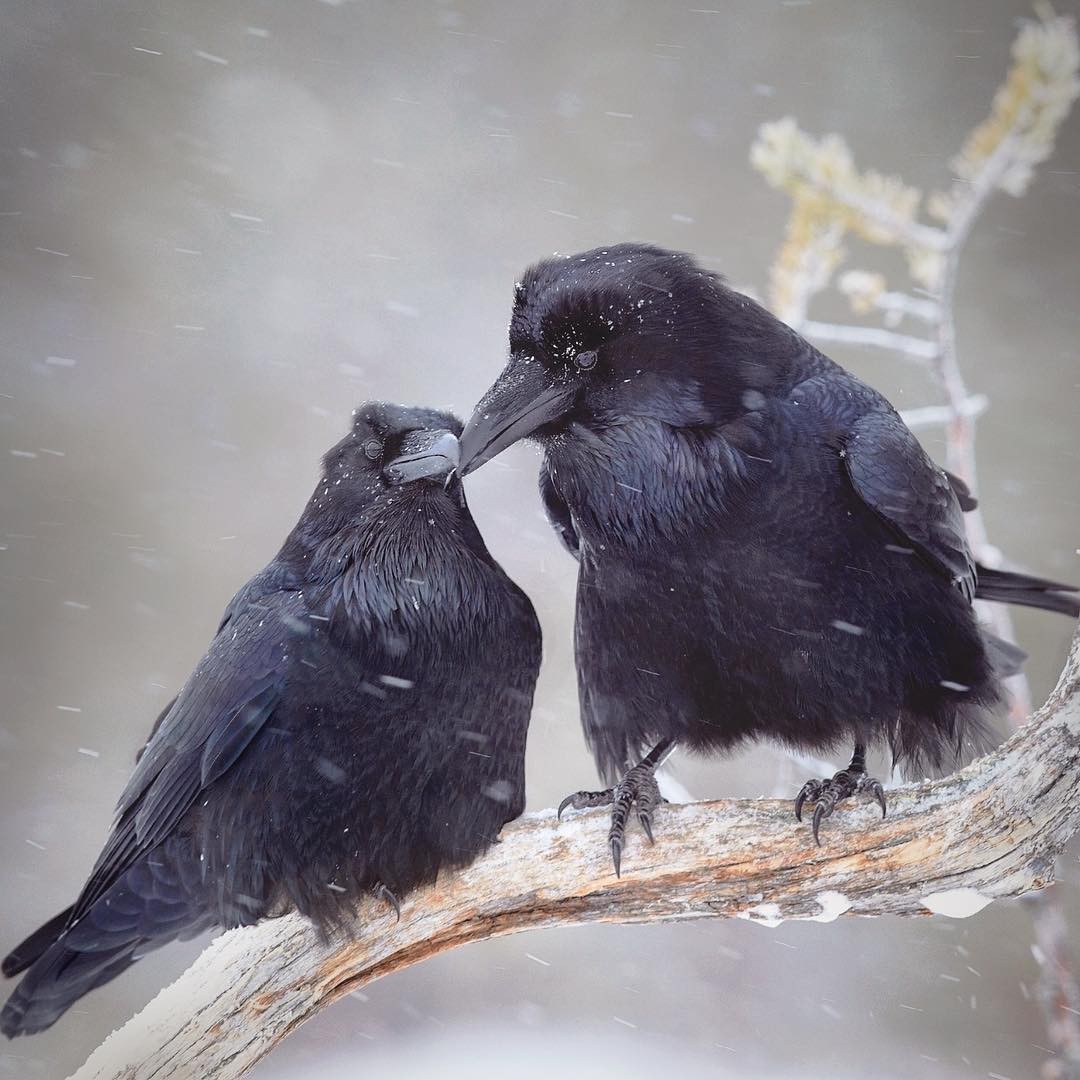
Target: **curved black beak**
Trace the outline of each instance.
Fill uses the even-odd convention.
[[[576,395],[576,388],[556,385],[539,361],[529,356],[514,355],[497,380],[479,402],[462,433],[460,473],[466,475],[516,442],[563,415]]]
[[[407,483],[422,479],[448,479],[459,466],[460,456],[460,444],[456,436],[450,431],[436,432],[429,446],[418,451],[401,455],[390,462],[384,468],[385,477],[394,483]]]

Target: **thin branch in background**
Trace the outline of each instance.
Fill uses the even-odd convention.
[[[1012,66],[994,97],[990,115],[973,130],[951,164],[955,176],[949,191],[931,194],[925,208],[943,227],[918,222],[922,193],[895,177],[857,170],[844,138],[835,134],[816,139],[802,132],[792,117],[762,127],[750,159],[772,185],[786,191],[794,200],[786,237],[771,272],[771,304],[776,313],[812,339],[888,349],[900,358],[926,363],[942,389],[944,403],[907,411],[904,417],[913,428],[939,424],[945,428],[947,467],[977,491],[976,421],[989,402],[968,389],[956,348],[954,296],[960,258],[968,236],[988,200],[999,190],[1018,198],[1026,192],[1037,166],[1051,155],[1058,130],[1080,94],[1080,48],[1073,19],[1057,16],[1046,3],[1037,5],[1038,20],[1024,23],[1012,47]],[[1065,919],[1053,892],[1033,900],[1041,979],[1039,999],[1057,1059],[1045,1069],[1046,1076],[1080,1078],[1080,995],[1071,960]],[[884,326],[840,326],[808,318],[812,298],[829,287],[846,254],[841,245],[848,233],[871,244],[903,249],[913,284],[926,298],[888,289],[883,275],[863,270],[848,271],[835,283],[858,315],[879,315]],[[965,515],[969,541],[977,559],[991,566],[1001,561],[1001,553],[990,544],[983,515],[979,509]],[[1008,679],[1012,725],[1021,725],[1031,710],[1031,692],[1025,676]],[[998,636],[1014,641],[1012,621],[1006,605],[981,605],[980,613]],[[929,339],[897,333],[893,328],[905,317],[917,318],[932,330]]]
[[[849,270],[837,278],[837,287],[848,299],[854,311],[859,314],[866,314],[875,309],[881,310],[883,321],[887,327],[894,328],[907,316],[935,326],[941,317],[941,306],[936,300],[900,292],[888,292],[884,275],[857,270]]]
[[[935,405],[923,406],[901,411],[900,414],[906,425],[913,430],[949,424],[957,413],[974,418],[982,414],[989,407],[989,400],[984,394],[973,394],[956,405]],[[988,564],[984,557],[984,565]]]
[[[801,332],[819,341],[825,342],[867,346],[891,351],[921,362],[935,361],[939,356],[939,346],[933,341],[878,327],[826,323],[805,319],[800,326]]]

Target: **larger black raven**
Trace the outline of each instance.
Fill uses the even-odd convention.
[[[886,807],[881,785],[865,774],[865,747],[883,741],[911,769],[948,764],[961,746],[976,743],[985,717],[1002,699],[1000,679],[1023,655],[979,628],[971,602],[978,597],[1079,614],[1071,587],[977,566],[966,542],[961,512],[975,505],[963,483],[934,465],[888,402],[750,299],[730,289],[684,254],[628,244],[540,262],[516,285],[507,368],[480,401],[462,436],[462,465],[466,472],[525,436],[544,447],[539,487],[552,524],[579,562],[576,650],[583,727],[603,777],[613,781],[649,747],[651,752],[612,789],[568,797],[575,807],[614,802],[610,844],[618,872],[626,818],[633,806],[651,839],[653,807],[660,800],[652,770],[675,742],[699,751],[722,751],[761,736],[815,752],[855,745],[849,768],[803,787],[795,807],[815,801],[813,832],[841,799],[865,790]]]
[[[459,421],[445,413],[370,403],[356,411],[351,432],[325,456],[322,480],[277,557],[235,595],[207,652],[152,734],[120,799],[116,824],[76,903],[17,947],[2,963],[6,976],[30,968],[3,1009],[0,1026],[8,1037],[47,1029],[79,997],[117,975],[148,949],[212,926],[232,927],[295,908],[329,930],[367,893],[395,899],[482,853],[524,805],[524,750],[542,642],[532,604],[492,559],[471,517],[457,475]]]

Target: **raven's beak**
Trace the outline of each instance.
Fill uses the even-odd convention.
[[[539,360],[529,356],[514,355],[495,383],[478,403],[461,436],[461,475],[469,473],[513,444],[564,414],[576,395],[576,389],[555,384]]]
[[[451,431],[437,432],[428,447],[417,452],[402,455],[388,463],[383,470],[386,476],[392,483],[406,483],[422,479],[440,479],[449,478],[459,465],[460,457],[460,445],[458,439]]]

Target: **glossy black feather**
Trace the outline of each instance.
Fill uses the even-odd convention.
[[[55,942],[67,925],[74,909],[73,905],[59,913],[31,934],[4,958],[2,966],[2,974],[6,977],[12,977],[22,972],[41,956],[44,951]]]
[[[382,468],[411,439],[442,429],[461,431],[455,417],[428,411],[372,404],[357,411],[353,431],[326,456],[322,481],[275,560],[234,596],[205,656],[157,724],[119,801],[116,825],[68,919],[58,915],[5,960],[5,973],[31,965],[2,1012],[0,1026],[7,1036],[40,1030],[52,1024],[78,997],[115,976],[145,951],[212,926],[234,927],[295,907],[327,930],[353,909],[359,898],[382,884],[399,898],[446,868],[463,865],[481,853],[524,805],[524,750],[533,689],[540,662],[540,631],[531,604],[491,558],[470,515],[456,477],[391,485]]]
[[[763,736],[817,753],[884,741],[912,773],[947,765],[982,741],[985,719],[1002,701],[1000,677],[1017,666],[1020,651],[992,640],[978,624],[971,599],[982,596],[1076,612],[1060,586],[1027,579],[1013,586],[975,564],[963,532],[962,511],[976,505],[965,484],[934,465],[888,402],[755,303],[678,253],[629,244],[541,262],[526,271],[515,293],[508,367],[478,405],[462,439],[466,468],[508,445],[504,432],[536,438],[545,450],[540,489],[554,528],[579,557],[576,650],[583,727],[602,774],[612,780],[653,744],[670,737],[697,751],[723,751]],[[529,396],[548,403],[528,433]]]
[[[899,542],[909,544],[956,585],[968,600],[974,597],[976,578],[975,564],[967,543],[960,504],[949,476],[931,462],[911,432],[892,409],[881,408],[867,413],[853,423],[845,434],[840,452],[849,478],[863,501],[896,529]]]
[[[539,472],[539,491],[549,521],[566,550],[577,559],[580,553],[580,544],[573,523],[569,507],[559,494],[545,462]]]
[[[1017,604],[1060,613],[1076,619],[1080,614],[1080,601],[1076,587],[1020,573],[987,568],[979,565],[977,569],[977,580],[975,594],[977,598]]]

